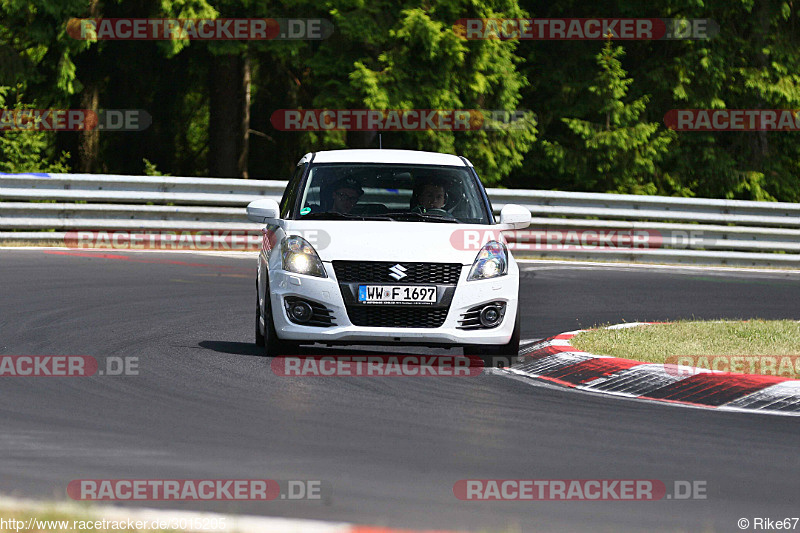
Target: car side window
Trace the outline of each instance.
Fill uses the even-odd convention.
[[[290,212],[295,203],[299,188],[300,182],[307,166],[307,162],[306,164],[298,165],[288,184],[280,203],[280,210],[281,218],[288,218]]]

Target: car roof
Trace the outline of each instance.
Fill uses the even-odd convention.
[[[468,160],[454,155],[431,152],[408,150],[386,149],[342,149],[344,150],[321,151],[313,154],[313,163],[379,163],[402,164],[441,165],[454,166],[473,166]],[[307,161],[311,158],[312,154],[306,154],[303,160]]]

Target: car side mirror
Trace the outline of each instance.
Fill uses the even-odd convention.
[[[260,199],[249,203],[246,210],[248,219],[249,219],[255,222],[266,223],[270,220],[274,220],[279,218],[279,204],[273,199]]]
[[[507,229],[523,229],[528,227],[531,223],[531,214],[529,210],[522,206],[514,204],[507,204],[502,209],[500,215],[499,223],[504,226],[507,226]]]

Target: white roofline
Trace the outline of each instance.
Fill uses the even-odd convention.
[[[455,155],[421,151],[389,149],[344,149],[342,150],[321,151],[313,154],[313,163],[382,163],[463,166],[473,167],[471,163]],[[306,154],[303,159],[312,155]]]

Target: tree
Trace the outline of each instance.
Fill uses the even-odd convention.
[[[55,133],[35,131],[6,131],[0,133],[0,172],[11,173],[44,172],[68,172],[68,165],[69,153],[63,152],[59,155],[55,154],[53,139]],[[0,86],[0,109],[4,109],[7,105],[6,97],[10,92],[10,88]],[[34,106],[15,103],[12,108],[19,109],[31,108]]]
[[[466,2],[450,0],[393,2],[386,0],[371,2],[346,2],[329,0],[325,6],[335,27],[333,37],[293,50],[303,54],[293,57],[285,55],[280,67],[287,73],[276,80],[284,87],[294,85],[291,107],[341,109],[465,109],[516,110],[525,80],[516,70],[515,43],[510,41],[465,41],[454,32],[453,23],[463,17],[486,17],[495,15],[484,2]],[[535,138],[535,126],[524,122],[524,128],[463,132],[441,131],[397,132],[383,134],[383,146],[459,153],[469,157],[487,183],[496,184],[513,168],[521,163],[524,154]],[[374,132],[322,132],[281,134],[297,136],[297,147],[312,149],[378,146]],[[524,16],[513,1],[503,2],[504,16]]]
[[[86,42],[69,39],[66,35],[66,21],[69,15],[84,8],[80,0],[67,0],[61,1],[41,0],[37,2],[17,1],[0,1],[0,108],[22,109],[56,107],[64,107],[70,97],[80,91],[81,85],[76,79],[76,70],[73,57],[90,46]],[[0,170],[8,172],[66,171],[69,154],[56,148],[56,133],[22,131],[18,132],[0,132]]]
[[[544,150],[560,173],[572,176],[574,180],[590,190],[601,190],[609,192],[654,194],[659,191],[655,182],[661,172],[657,166],[675,135],[656,122],[641,122],[640,117],[645,111],[649,97],[645,95],[628,103],[626,96],[633,79],[628,79],[619,59],[624,53],[622,46],[614,46],[609,39],[596,57],[600,71],[588,89],[590,110],[585,118],[561,118],[572,135],[578,137],[579,141],[568,144],[547,140],[542,141]],[[586,118],[599,118],[601,122],[592,122]]]
[[[800,59],[798,35],[796,30],[798,6],[781,0],[756,0],[714,1],[705,6],[691,6],[679,0],[672,0],[669,7],[688,17],[694,16],[713,18],[721,28],[718,35],[710,39],[675,43],[676,53],[668,62],[656,63],[648,81],[671,97],[671,108],[749,109],[800,109]],[[701,196],[761,200],[800,201],[800,145],[797,132],[685,132],[680,134],[667,162],[684,184]]]
[[[403,10],[395,27],[389,31],[390,41],[371,69],[365,61],[357,61],[350,76],[351,86],[362,99],[365,106],[372,109],[474,109],[516,111],[520,100],[520,90],[526,82],[516,69],[515,42],[494,39],[473,41],[463,40],[445,20],[452,20],[446,8],[453,6],[443,2],[444,6],[436,5],[429,10],[414,8]],[[496,124],[497,129],[466,131],[426,131],[402,134],[402,146],[412,148],[468,155],[486,184],[497,185],[513,168],[518,167],[536,137],[535,122],[522,120],[515,125],[519,128],[505,128]],[[492,17],[492,13],[486,8],[479,16]],[[508,16],[521,15],[517,10],[509,12]]]

